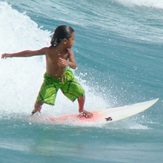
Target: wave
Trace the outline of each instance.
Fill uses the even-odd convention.
[[[128,8],[124,11],[124,7],[111,4],[102,17],[102,11],[106,8],[104,4],[100,4],[97,1],[94,10],[100,6],[100,10],[95,14],[93,10],[94,15],[89,15],[89,20],[92,19],[93,24],[90,28],[76,27],[79,41],[79,45],[76,46],[76,52],[77,56],[82,58],[80,62],[82,69],[90,76],[85,78],[82,73],[77,74],[80,82],[81,82],[86,91],[86,108],[93,110],[103,108],[112,104],[120,105],[135,102],[130,99],[137,101],[139,98],[144,98],[144,94],[140,97],[139,96],[140,92],[147,92],[148,84],[149,82],[142,83],[141,75],[147,70],[138,65],[151,65],[150,60],[148,62],[146,55],[144,49],[149,47],[139,47],[137,39],[146,41],[147,40],[151,41],[152,43],[161,42],[162,36],[158,34],[163,30],[161,29],[154,30],[156,29],[147,23],[151,22],[149,21],[142,16],[139,9],[129,14],[132,10]],[[0,80],[0,94],[3,98],[0,99],[1,107],[1,111],[9,113],[16,112],[16,113],[23,112],[30,114],[42,81],[42,77],[45,70],[44,58],[40,57],[32,57],[30,58],[15,58],[0,61],[0,73],[2,80]],[[0,53],[9,52],[14,52],[26,49],[37,49],[49,45],[51,31],[42,28],[25,13],[21,13],[11,7],[12,6],[5,2],[0,2],[0,29],[1,35],[0,40],[1,46]],[[55,108],[58,108],[53,111],[53,107],[44,106],[43,112],[55,113],[57,115],[73,113],[78,107],[77,102],[73,103],[69,102],[60,91],[57,97]],[[162,73],[156,69],[158,69],[158,64],[162,62],[158,58],[157,66],[155,66],[152,59],[153,70]],[[87,24],[91,25],[92,22],[84,19],[80,19],[80,24]],[[52,20],[47,20],[42,17],[42,25],[45,25],[49,21],[52,25]],[[148,77],[153,79],[153,71],[148,71]],[[141,48],[142,53],[138,55],[135,52],[137,48]],[[140,13],[139,18],[142,18],[137,20],[134,13]],[[135,40],[135,45],[131,40],[127,40],[126,37]],[[78,23],[75,17],[72,22]],[[147,81],[155,82],[153,85],[157,82],[149,79]],[[157,81],[161,80],[156,74]],[[73,10],[73,13],[77,13],[77,10]],[[139,71],[137,71],[137,67],[141,67]],[[88,83],[82,78],[88,79]],[[149,98],[155,95],[149,94]],[[134,72],[135,76],[129,75]],[[62,16],[59,16],[58,19],[59,21]],[[60,11],[56,9],[55,13]],[[70,11],[72,9],[68,9],[66,12]],[[129,67],[133,68],[131,72]],[[140,88],[146,89],[140,91]],[[128,57],[131,52],[132,56]],[[159,55],[160,56],[159,51],[156,51]],[[152,55],[155,60],[157,58]],[[118,100],[121,104],[117,104]],[[156,13],[156,18],[159,18]],[[104,46],[101,46],[102,41]],[[135,66],[130,66],[134,63]],[[149,25],[152,27],[148,29]],[[87,12],[89,11],[89,5]],[[95,20],[94,17],[98,17]],[[124,52],[122,52],[122,46]],[[89,65],[87,64],[89,59]],[[121,72],[121,66],[123,67]],[[104,79],[102,82],[101,78]],[[57,8],[62,8],[61,6]]]
[[[149,6],[153,7],[158,6],[158,8],[162,8],[163,4],[160,0],[155,1],[157,2],[152,2],[152,0],[135,0],[131,1],[127,0],[116,0],[112,1],[104,1],[100,2],[96,1],[97,2],[89,1],[82,1],[78,3],[74,3],[73,1],[69,1],[69,3],[65,2],[60,3],[59,1],[50,1],[46,3],[47,7],[45,7],[39,3],[31,2],[30,4],[23,4],[15,2],[18,7],[22,10],[26,11],[31,14],[35,20],[37,16],[40,20],[37,21],[43,23],[43,18],[47,19],[45,22],[44,26],[48,27],[50,30],[54,28],[54,24],[56,26],[61,23],[71,24],[74,26],[89,30],[90,28],[94,33],[99,33],[98,36],[104,37],[107,35],[110,39],[114,35],[113,37],[118,36],[122,37],[138,42],[147,42],[157,44],[162,44],[163,40],[162,32],[162,19],[160,16],[162,13],[162,9],[161,11],[157,10],[156,11],[151,8],[147,9],[141,8],[142,7],[136,8],[133,6]],[[19,20],[18,23],[24,23]],[[50,23],[48,26],[48,19]],[[122,5],[118,4],[124,4]]]

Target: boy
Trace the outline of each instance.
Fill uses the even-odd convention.
[[[43,104],[45,103],[50,105],[54,105],[57,93],[57,92],[60,88],[64,95],[72,101],[78,100],[80,117],[90,118],[94,115],[93,114],[85,110],[84,109],[85,98],[84,91],[80,84],[78,83],[73,74],[67,67],[68,66],[74,69],[77,67],[75,59],[74,54],[71,49],[74,43],[75,35],[74,29],[68,26],[62,25],[57,27],[52,38],[50,47],[45,47],[38,50],[27,50],[15,53],[10,54],[8,53],[2,54],[2,58],[15,57],[28,57],[41,55],[45,55],[46,59],[46,72],[44,75],[44,81],[42,85],[37,98],[34,106],[34,110],[32,111],[32,115],[37,112],[41,110]]]

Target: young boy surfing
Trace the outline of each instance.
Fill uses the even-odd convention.
[[[49,47],[45,47],[38,50],[27,50],[15,53],[8,53],[2,54],[2,58],[4,59],[10,57],[29,57],[34,56],[45,55],[46,59],[46,71],[44,75],[44,80],[38,95],[34,106],[34,110],[32,111],[32,115],[37,112],[40,112],[43,104],[45,103],[50,105],[54,105],[55,103],[56,96],[59,89],[61,89],[61,90],[66,97],[72,101],[74,101],[78,98],[79,110],[79,116],[82,117],[90,118],[94,115],[93,114],[85,110],[84,109],[85,97],[84,90],[82,87],[75,78],[73,74],[67,67],[72,67],[70,68],[75,69],[77,67],[73,51],[71,49],[74,43],[75,35],[74,29],[68,26],[62,25],[57,27],[53,35],[51,42],[51,46]]]

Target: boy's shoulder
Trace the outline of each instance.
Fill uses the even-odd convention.
[[[56,48],[57,47],[51,46],[47,47],[45,47],[45,52],[46,50],[45,54],[47,55],[56,54],[57,53]]]
[[[50,47],[45,47],[45,50],[48,52],[56,50],[56,47],[52,46],[48,46]]]

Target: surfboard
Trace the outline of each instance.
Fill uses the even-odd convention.
[[[93,117],[91,118],[79,117],[79,114],[73,114],[65,115],[57,117],[46,115],[42,115],[38,116],[35,118],[34,119],[35,123],[37,120],[37,122],[41,121],[48,122],[56,124],[77,124],[82,122],[83,123],[105,123],[111,123],[125,119],[138,114],[148,109],[158,101],[160,99],[157,99],[159,98],[148,101],[142,102],[129,105],[122,106],[118,107],[111,107],[104,109],[97,110],[91,111],[93,113]]]

